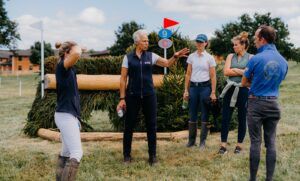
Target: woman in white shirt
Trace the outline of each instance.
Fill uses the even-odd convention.
[[[216,63],[212,55],[206,52],[205,48],[208,44],[208,40],[206,34],[199,34],[196,38],[196,45],[197,49],[194,53],[190,54],[187,60],[188,65],[186,74],[185,79],[185,89],[183,99],[189,100],[189,113],[190,117],[189,124],[189,138],[187,146],[188,147],[194,146],[195,144],[197,132],[198,112],[200,106],[201,116],[200,118],[201,122],[200,149],[205,148],[205,141],[208,133],[208,129],[207,127],[209,115],[208,103],[210,100],[214,102],[216,99],[215,91],[216,89],[216,73],[215,69]]]

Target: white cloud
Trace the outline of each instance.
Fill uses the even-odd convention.
[[[79,19],[84,22],[92,24],[103,24],[105,22],[105,18],[104,13],[100,10],[94,7],[91,7],[87,8],[80,13]]]
[[[241,14],[246,13],[252,14],[256,12],[260,13],[264,13],[271,12],[273,15],[281,17],[284,16],[290,16],[297,15],[300,11],[300,0],[263,0],[265,1],[258,0],[246,1],[248,2],[237,0],[222,0],[224,1],[216,0],[205,1],[193,0],[145,0],[145,3],[149,5],[154,7],[163,12],[179,12],[188,14],[191,18],[206,20],[215,20],[218,18],[228,18],[240,16]]]
[[[245,13],[252,15],[255,13],[264,13],[271,12],[271,17],[279,17],[283,20],[289,25],[290,35],[290,41],[300,48],[300,18],[299,14],[300,10],[300,0],[263,0],[265,1],[257,0],[248,1],[234,0],[212,0],[208,1],[192,0],[143,0],[146,4],[153,7],[162,12],[169,13],[182,13],[183,16],[187,15],[190,18],[209,23],[217,21],[221,24],[225,23],[231,20],[236,20],[240,16]],[[210,35],[210,32],[219,27],[213,27],[209,26],[211,30],[203,31]]]
[[[100,16],[93,18],[89,17],[86,13],[90,11],[93,16],[99,15],[100,10],[95,11],[91,8],[88,8],[79,13],[79,16],[66,15],[63,11],[57,12],[57,16],[53,18],[45,17],[35,17],[29,14],[23,15],[15,19],[19,23],[18,30],[21,36],[21,41],[18,42],[18,48],[23,49],[28,49],[36,41],[40,41],[40,31],[32,28],[29,26],[33,23],[42,20],[44,23],[44,41],[50,42],[54,48],[55,42],[59,41],[63,41],[72,40],[77,42],[81,45],[86,47],[89,49],[102,50],[111,45],[112,45],[114,37],[113,31],[108,30],[104,28],[100,25],[104,22],[104,16],[103,12],[100,19]],[[81,22],[85,19],[84,23]]]
[[[293,18],[288,21],[288,24],[287,22],[290,32],[290,38],[292,42],[297,46],[295,47],[300,47],[300,32],[299,34],[300,30],[300,16]]]

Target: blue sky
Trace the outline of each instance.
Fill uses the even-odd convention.
[[[224,24],[237,19],[237,17],[244,13],[252,15],[256,12],[261,13],[271,12],[273,17],[279,17],[289,26],[290,34],[290,41],[300,48],[300,0],[254,0],[250,1],[234,0],[212,0],[208,1],[198,0],[103,0],[26,0],[11,0],[6,2],[5,8],[8,12],[8,16],[19,23],[19,32],[23,41],[18,42],[18,48],[23,49],[29,48],[34,42],[40,40],[40,35],[39,31],[31,28],[30,24],[38,21],[43,20],[45,29],[44,38],[53,45],[58,41],[73,40],[90,49],[98,50],[102,50],[112,45],[115,40],[114,32],[123,22],[127,22],[133,20],[140,24],[144,24],[146,28],[149,32],[154,30],[158,32],[162,25],[163,18],[167,17],[180,22],[180,30],[184,36],[188,36],[192,39],[199,33],[203,33],[207,34],[209,38],[213,36],[213,32]]]

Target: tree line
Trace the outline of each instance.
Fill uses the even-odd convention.
[[[209,50],[212,54],[225,57],[229,53],[233,52],[231,40],[234,36],[238,35],[240,32],[245,31],[249,33],[250,37],[254,36],[255,30],[262,24],[273,26],[277,31],[277,39],[275,43],[278,50],[286,59],[300,62],[300,47],[296,48],[294,44],[289,41],[289,34],[288,25],[286,24],[278,17],[272,18],[271,13],[261,14],[255,13],[252,17],[248,14],[243,14],[235,21],[224,24],[220,29],[215,30],[214,35],[209,41]],[[145,26],[134,21],[122,23],[115,32],[116,39],[113,45],[107,48],[112,56],[117,56],[126,54],[126,50],[131,49],[133,44],[132,35],[137,29],[145,28]],[[7,13],[4,7],[4,0],[0,0],[0,48],[5,47],[11,49],[15,49],[17,46],[17,41],[21,40],[20,34],[17,31],[18,24],[8,18]],[[182,45],[186,45],[193,50],[194,49],[192,41],[188,38],[184,36],[177,30],[172,36],[174,44],[173,49],[169,49],[167,54],[172,55],[175,50],[175,47],[182,47]],[[162,55],[162,49],[158,47],[157,43],[159,39],[157,32],[152,31],[149,36],[149,50]],[[29,58],[33,64],[40,64],[40,52],[41,42],[36,42],[30,48],[33,55]],[[45,57],[54,55],[54,52],[51,47],[51,43],[44,42],[45,52]],[[251,43],[248,51],[254,54],[256,53],[256,49],[253,43]]]

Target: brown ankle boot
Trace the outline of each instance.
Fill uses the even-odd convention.
[[[75,181],[76,175],[78,170],[79,164],[79,162],[74,158],[72,158],[68,160],[64,168],[62,175],[62,181]]]
[[[69,157],[60,156],[60,154],[58,157],[56,171],[56,181],[61,181],[61,179],[64,167],[65,167],[66,163],[69,158]]]

